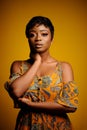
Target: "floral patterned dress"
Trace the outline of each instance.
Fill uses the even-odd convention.
[[[62,74],[61,63],[58,63],[56,69],[52,75],[48,75],[40,77],[35,76],[35,77],[26,93],[25,92],[24,97],[28,98],[33,102],[54,102],[63,105],[67,107],[70,107],[77,108],[78,102],[78,88],[75,82],[73,81],[71,81],[67,83],[63,83],[62,80]],[[15,130],[73,130],[71,123],[66,113],[60,113],[60,114],[56,112],[50,112],[40,111],[36,110],[36,111],[28,107],[22,107],[18,115],[16,126]],[[28,65],[23,62],[21,67],[20,68],[20,73],[12,74],[9,84],[13,82],[14,80],[22,75],[28,70]],[[15,105],[16,108],[19,107],[17,103]]]

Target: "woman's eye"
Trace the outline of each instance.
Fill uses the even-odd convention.
[[[29,35],[30,38],[34,37],[34,35],[35,34],[31,33]]]
[[[47,36],[49,34],[47,33],[42,33],[42,36]]]

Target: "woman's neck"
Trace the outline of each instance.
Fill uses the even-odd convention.
[[[42,62],[42,63],[45,62],[49,62],[53,59],[52,58],[49,52],[47,51],[48,52],[40,53],[40,54]]]
[[[47,51],[43,53],[39,53],[39,54],[41,57],[41,63],[47,63],[54,62],[56,60],[50,55],[49,51]],[[30,57],[29,61],[32,65],[34,61],[32,58],[31,59]]]

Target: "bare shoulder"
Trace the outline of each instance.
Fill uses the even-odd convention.
[[[67,71],[71,70],[72,72],[72,67],[70,63],[68,62],[61,62],[62,68],[64,70],[69,70]]]
[[[63,78],[64,82],[68,82],[74,80],[73,70],[71,64],[67,62],[61,62],[63,74]]]
[[[14,61],[11,65],[10,71],[11,75],[13,73],[19,73],[20,71],[20,67],[22,63],[22,61]]]

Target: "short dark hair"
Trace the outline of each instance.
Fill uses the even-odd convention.
[[[54,33],[54,27],[50,19],[46,17],[40,16],[36,16],[34,17],[27,23],[25,33],[27,38],[29,38],[29,30],[33,28],[36,24],[41,25],[43,25],[49,28],[51,33],[51,39],[53,39]]]

